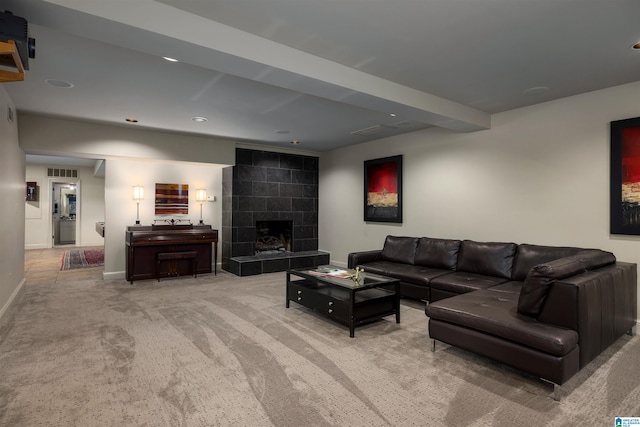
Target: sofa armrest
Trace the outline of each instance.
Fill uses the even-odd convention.
[[[551,285],[537,321],[576,330],[579,334],[580,366],[584,366],[636,324],[637,316],[637,264],[618,262],[611,265],[563,279]]]
[[[378,261],[381,259],[382,249],[377,249],[379,250],[374,250],[348,253],[348,268],[355,268],[356,266],[364,264],[369,262]]]

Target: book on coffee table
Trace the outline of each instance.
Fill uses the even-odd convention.
[[[339,278],[346,278],[344,279],[350,278],[351,274],[348,270],[332,267],[318,267],[318,268],[310,270],[309,271],[310,274],[320,276],[329,276]]]

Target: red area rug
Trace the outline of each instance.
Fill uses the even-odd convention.
[[[74,249],[65,251],[63,256],[60,271],[87,268],[98,267],[104,265],[104,253],[103,249]]]

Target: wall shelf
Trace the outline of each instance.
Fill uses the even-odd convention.
[[[5,66],[16,69],[16,71],[12,71],[3,69],[0,69],[0,82],[24,81],[24,69],[23,64],[16,46],[14,40],[9,40],[6,42],[0,42],[0,66]]]

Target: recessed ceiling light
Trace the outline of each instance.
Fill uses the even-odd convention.
[[[640,50],[640,42],[635,43],[632,47],[632,49],[636,50]]]
[[[72,88],[74,85],[69,82],[64,81],[60,80],[50,79],[46,79],[45,82],[50,85],[53,86],[60,88]]]
[[[299,141],[294,141],[296,140],[290,142],[292,143],[290,144],[297,145],[299,144]]]
[[[169,57],[163,56],[163,60],[164,59],[170,62],[180,62],[177,59]]]
[[[134,118],[126,118],[125,121],[132,123],[138,123],[138,120]]]
[[[533,87],[526,90],[522,93],[526,96],[533,96],[543,94],[549,91],[549,87],[540,86],[538,87]]]
[[[394,113],[390,113],[391,118],[392,117],[396,117],[396,114]]]
[[[283,130],[275,130],[274,132],[278,134],[286,134],[290,133],[290,131],[288,130],[281,129]]]
[[[191,120],[197,122],[204,122],[208,121],[208,119],[204,117],[195,116],[197,117],[192,117]]]

